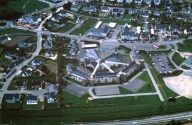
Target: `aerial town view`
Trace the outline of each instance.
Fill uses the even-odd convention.
[[[192,125],[192,0],[0,0],[0,124],[5,125],[67,125],[71,124],[82,125],[131,125],[135,124],[156,125]]]

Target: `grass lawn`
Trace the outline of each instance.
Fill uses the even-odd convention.
[[[177,65],[181,65],[186,59],[180,56],[180,54],[176,52],[173,56],[173,58],[172,56],[173,60]]]
[[[133,94],[133,92],[131,92],[131,91],[124,88],[120,86],[119,87],[120,94]]]
[[[187,70],[191,69],[191,68],[184,65],[180,66],[184,69],[188,69]]]
[[[52,64],[50,65],[56,66],[57,65],[56,61],[49,59],[45,62],[48,64]]]
[[[155,89],[153,85],[151,80],[147,71],[144,71],[142,74],[137,77],[137,79],[139,79],[145,82],[145,85],[140,88],[136,93],[150,92],[155,92]]]
[[[56,74],[54,73],[48,73],[47,75],[46,73],[45,80],[48,82],[53,83],[57,83],[56,76]]]
[[[130,20],[132,17],[130,14],[126,14],[124,17],[124,19],[126,19]]]
[[[62,33],[66,32],[74,27],[76,24],[71,23],[67,23],[66,25],[58,30],[56,31],[58,32],[62,32]]]
[[[177,44],[178,46],[178,51],[183,52],[192,52],[192,48],[191,50],[192,46],[192,39],[188,39],[190,40],[184,40],[183,43],[179,43]]]
[[[103,23],[108,23],[112,22],[116,23],[120,25],[124,25],[126,22],[127,21],[121,20],[113,19],[115,20],[111,19],[101,19],[99,20],[105,22]]]
[[[5,55],[8,53],[2,53],[4,54],[0,54],[0,63],[1,61],[2,65],[7,66],[7,64],[9,64],[13,62],[9,59],[5,58]]]
[[[90,18],[84,22],[81,26],[81,27],[76,29],[69,34],[72,35],[80,35],[80,36],[85,34],[90,28],[96,24],[97,20],[98,19]]]
[[[34,35],[34,32],[26,31],[18,29],[10,28],[8,29],[0,29],[0,35],[10,34],[15,33],[33,33]]]
[[[52,109],[59,108],[59,103],[57,102],[51,103],[47,103],[47,98],[45,98],[44,103],[44,108],[47,109]]]
[[[7,8],[11,8],[9,9],[14,8],[16,10],[26,13],[27,13],[37,10],[44,8],[49,7],[49,5],[43,2],[41,2],[37,0],[26,0],[28,1],[24,0],[10,0],[12,1],[8,2],[8,4],[4,6],[0,6],[1,9]]]

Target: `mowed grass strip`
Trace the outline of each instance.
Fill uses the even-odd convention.
[[[34,32],[22,30],[18,29],[11,28],[7,29],[0,29],[0,35],[10,34],[17,33],[25,33],[36,34]]]
[[[83,35],[93,26],[94,26],[97,21],[97,19],[91,18],[90,18],[84,22],[81,26],[81,27],[76,29],[71,32],[70,31],[70,35],[79,35],[79,36]]]
[[[180,54],[176,52],[177,53],[174,53],[173,57],[172,57],[174,62],[178,65],[181,65],[186,59],[180,56]]]
[[[188,39],[190,40],[185,40],[181,43],[176,44],[178,45],[178,51],[183,52],[192,52],[192,48],[191,50],[192,46],[192,39]]]

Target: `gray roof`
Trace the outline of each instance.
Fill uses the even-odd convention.
[[[109,10],[109,7],[105,6],[101,6],[101,10]]]
[[[156,30],[162,30],[166,29],[166,24],[156,24]]]
[[[72,66],[69,62],[66,66],[66,70],[69,71],[72,69]]]
[[[130,54],[131,54],[134,61],[139,61],[140,59],[139,55],[138,54],[135,50],[131,50]]]
[[[77,41],[73,39],[72,39],[70,43],[70,51],[69,52],[70,54],[75,53],[75,55],[78,51],[79,50]]]
[[[132,68],[136,66],[136,62],[134,61],[130,63],[129,66],[127,66],[124,70],[123,68],[122,72],[126,73],[130,71]]]
[[[108,33],[109,32],[111,28],[110,27],[105,25],[104,28],[93,28],[89,29],[88,33],[89,32],[92,32],[94,34],[98,34],[98,35],[102,33]]]
[[[110,77],[117,77],[117,73],[98,73],[100,74],[95,74],[95,78],[99,78]]]
[[[76,70],[72,71],[71,70],[69,74],[77,77],[82,79],[86,79],[88,76],[85,74]]]

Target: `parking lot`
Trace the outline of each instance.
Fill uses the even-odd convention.
[[[84,95],[88,92],[88,89],[81,88],[73,84],[72,84],[68,85],[68,86],[64,88],[64,91],[68,92],[78,97],[82,97]]]
[[[154,54],[156,55],[151,55],[150,58],[153,65],[156,70],[159,74],[163,74],[172,73],[172,69],[170,63],[167,58],[166,55],[160,55]]]

